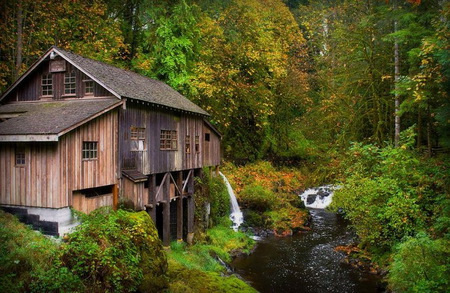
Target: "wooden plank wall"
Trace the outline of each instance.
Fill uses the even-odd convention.
[[[104,206],[112,206],[113,204],[113,196],[111,192],[111,194],[107,194],[90,198],[87,198],[82,194],[76,191],[73,195],[73,207],[77,210],[88,214],[89,213],[98,208]]]
[[[9,143],[0,143],[0,204],[19,205],[38,207],[59,208],[68,205],[67,198],[61,190],[59,166],[59,153],[57,143],[48,142],[44,143],[25,143],[21,144]],[[21,167],[15,166],[15,152],[17,147],[25,151],[25,166]]]
[[[147,175],[152,174],[199,168],[203,166],[202,152],[204,135],[203,134],[203,121],[201,117],[190,115],[182,115],[175,112],[171,112],[160,110],[143,105],[127,102],[126,110],[121,109],[120,120],[120,135],[119,139],[121,155],[121,160],[120,164],[122,169],[135,169]],[[131,151],[130,130],[131,126],[140,127],[145,127],[146,145],[146,152]],[[178,150],[160,150],[160,136],[161,130],[177,130],[178,138]],[[191,153],[186,155],[185,148],[185,141],[187,133],[190,135],[191,143]],[[195,152],[195,136],[198,135],[200,140],[199,153]]]
[[[69,204],[72,204],[70,200],[72,191],[109,185],[116,184],[117,172],[118,147],[117,143],[118,133],[118,109],[109,112],[72,131],[60,138],[60,160],[62,165],[60,177],[61,177],[62,190],[66,191],[69,198]],[[83,141],[98,141],[98,158],[94,160],[82,160],[82,147]]]
[[[221,158],[220,145],[220,138],[205,122],[203,131],[204,135],[208,133],[210,136],[210,141],[208,141],[204,140],[204,148],[203,146],[204,154],[204,166],[215,166],[220,165]]]
[[[123,196],[133,201],[136,210],[144,210],[146,205],[148,204],[148,189],[144,188],[144,182],[135,183],[129,179],[124,177],[123,182],[122,180],[123,186]]]
[[[77,69],[68,62],[66,62],[66,71],[52,73],[53,83],[53,99],[57,100],[67,98],[85,98],[85,84],[83,80],[91,79],[82,72]],[[41,96],[41,80],[42,74],[48,74],[49,70],[49,60],[44,60],[38,67],[25,78],[21,85],[8,96],[4,101],[32,101],[39,100]],[[76,73],[76,95],[64,96],[64,76],[66,72],[71,72],[72,70]],[[87,97],[99,97],[112,96],[112,94],[96,82],[94,82],[94,95],[88,95]]]

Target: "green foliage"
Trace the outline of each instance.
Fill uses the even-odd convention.
[[[56,244],[41,234],[32,230],[19,222],[17,218],[0,210],[0,291],[5,292],[25,292],[30,291],[32,283],[36,280],[36,276],[50,269],[58,248]]]
[[[447,239],[441,239],[433,240],[425,233],[421,232],[414,237],[409,237],[397,247],[394,256],[394,260],[390,267],[389,275],[388,276],[390,287],[394,292],[448,292],[450,285],[450,241]]]
[[[414,138],[411,128],[402,133],[401,147],[397,148],[390,146],[379,148],[373,145],[354,144],[350,149],[347,160],[342,163],[346,166],[347,178],[343,184],[343,188],[336,191],[331,208],[336,211],[340,208],[345,212],[345,216],[350,219],[361,241],[361,245],[379,257],[391,251],[393,246],[401,241],[404,237],[413,236],[419,231],[432,226],[443,214],[442,208],[446,195],[445,187],[446,169],[437,164],[433,165],[428,162],[420,161],[411,149]],[[440,219],[445,222],[445,217]]]
[[[105,208],[101,208],[84,217],[82,223],[61,247],[61,264],[84,281],[93,292],[132,292],[140,288],[157,291],[167,286],[165,274],[167,266],[161,243],[153,223],[147,213],[143,212],[137,213],[132,213],[121,210],[114,212]]]
[[[277,201],[276,195],[271,191],[257,184],[249,185],[244,187],[240,194],[241,202],[243,207],[260,212],[264,212],[269,210],[273,208]]]
[[[205,240],[192,246],[188,246],[183,242],[171,242],[171,249],[168,253],[170,285],[169,292],[254,292],[254,290],[248,285],[234,276],[223,276],[225,269],[218,261],[218,258],[226,262],[231,261],[231,255],[238,252],[248,253],[254,245],[254,241],[243,233],[233,231],[230,227],[231,223],[228,219],[223,218],[221,224],[214,227],[208,230]]]
[[[202,178],[196,178],[196,200],[195,202],[196,206],[195,213],[196,225],[200,228],[206,228],[211,225],[216,225],[220,223],[223,217],[229,215],[230,209],[230,199],[225,184],[220,176],[213,176],[208,168],[204,168],[202,174]],[[209,218],[212,223],[204,223],[206,215],[205,205],[210,204],[210,211]]]

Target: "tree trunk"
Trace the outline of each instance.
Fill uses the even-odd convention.
[[[399,90],[398,86],[400,75],[400,66],[399,51],[399,47],[397,39],[396,38],[394,45],[394,63],[395,77],[394,81],[395,85],[395,107],[394,114],[395,118],[394,123],[395,125],[394,130],[395,134],[394,135],[394,139],[395,147],[399,147],[400,131],[400,119],[399,110],[400,104],[398,90]],[[398,24],[397,20],[395,20],[394,25],[394,32],[397,32],[397,28]],[[397,1],[395,1],[394,8],[396,11],[397,9]]]
[[[431,131],[431,127],[432,119],[430,111],[430,107],[431,106],[427,105],[427,144],[428,156],[431,157],[432,155],[432,144]]]
[[[18,0],[17,9],[17,33],[16,54],[16,60],[15,65],[14,80],[15,80],[19,77],[22,65],[23,42],[23,2],[22,0]]]
[[[420,108],[418,110],[417,133],[417,148],[420,148],[422,144],[422,112]]]

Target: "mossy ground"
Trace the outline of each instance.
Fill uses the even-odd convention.
[[[239,232],[235,232],[229,228],[229,222],[224,220],[221,224],[208,230],[202,240],[191,246],[187,246],[185,243],[173,242],[170,249],[167,254],[169,267],[168,273],[170,281],[169,292],[257,292],[253,288],[235,276],[226,272],[226,268],[218,262],[219,258],[225,262],[231,261],[233,254],[237,252],[250,252],[254,244],[253,240],[243,233]]]

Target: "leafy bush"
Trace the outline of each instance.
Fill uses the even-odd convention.
[[[427,234],[422,232],[415,237],[411,237],[399,245],[394,255],[394,260],[390,267],[390,271],[388,277],[391,289],[395,292],[449,292],[450,286],[450,241],[442,239],[432,240]]]
[[[264,212],[271,209],[276,205],[277,201],[276,195],[271,191],[258,184],[252,184],[244,187],[240,194],[241,202],[244,207],[255,211]]]
[[[132,292],[143,286],[147,292],[155,292],[167,286],[167,280],[165,275],[167,268],[167,264],[160,240],[152,221],[146,212],[132,213],[121,210],[115,212],[105,208],[95,210],[89,215],[83,217],[81,225],[77,227],[75,232],[69,235],[67,242],[61,246],[61,264],[83,280],[84,284],[88,285],[91,292]]]
[[[432,167],[430,161],[424,162],[420,161],[411,149],[414,141],[411,129],[402,133],[401,147],[396,148],[389,145],[383,148],[372,145],[355,144],[350,148],[349,157],[344,163],[347,167],[347,179],[344,183],[343,188],[336,191],[330,208],[336,211],[341,207],[345,212],[345,216],[350,219],[360,239],[362,245],[379,256],[390,252],[392,247],[406,236],[414,236],[417,232],[431,226],[442,208],[442,201],[445,196],[444,180],[446,172],[436,172],[440,167]]]

